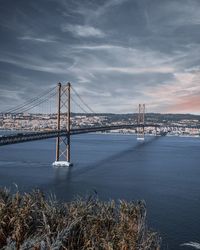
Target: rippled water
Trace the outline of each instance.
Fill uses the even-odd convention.
[[[71,169],[64,168],[54,169],[51,164],[55,159],[55,139],[25,143],[1,147],[0,150],[0,186],[6,186],[15,191],[15,183],[17,184],[20,191],[28,191],[36,187],[38,187],[47,193],[54,192],[58,199],[67,201],[72,200],[74,196],[81,195],[92,194],[96,191],[101,199],[121,199],[132,200],[143,199],[146,201],[148,210],[148,224],[155,230],[159,231],[163,239],[163,249],[177,250],[180,249],[192,249],[189,247],[180,247],[181,243],[192,241],[200,242],[200,138],[166,137],[148,138],[145,143],[137,142],[135,137],[131,135],[92,134],[88,135],[72,136],[72,160],[74,165]]]

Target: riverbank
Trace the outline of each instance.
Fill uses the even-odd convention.
[[[24,194],[17,193],[12,194],[6,189],[0,189],[0,248],[7,247],[6,249],[59,249],[116,249],[137,249],[144,250],[142,249],[160,250],[160,239],[158,234],[147,229],[146,222],[146,208],[144,202],[130,202],[120,201],[118,205],[115,201],[104,202],[93,197],[89,197],[85,199],[77,199],[67,203],[59,203],[53,198],[46,199],[42,193],[38,191]]]
[[[136,133],[122,132],[94,132],[89,134],[101,134],[116,135],[122,135],[133,136],[137,136],[137,134]],[[200,138],[200,135],[187,135],[171,134],[167,134],[164,136],[173,137],[179,137],[194,138]],[[159,137],[163,135],[150,134],[146,133],[145,136],[147,136],[154,137],[159,136]]]
[[[9,129],[11,130],[5,129],[0,129],[0,137],[4,135],[10,134],[23,133],[28,133],[37,132],[39,131],[31,130],[17,130]],[[126,135],[137,136],[137,134],[136,133],[124,132],[115,131],[113,132],[108,131],[104,132],[92,132],[89,134],[99,134],[116,135]],[[179,134],[167,134],[164,136],[177,137],[200,138],[200,135],[193,135],[187,134],[189,135]],[[146,133],[145,136],[155,137],[156,136],[163,136],[161,135],[157,134],[152,134]]]

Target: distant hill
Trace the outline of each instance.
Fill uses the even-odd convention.
[[[145,116],[146,121],[158,121],[156,122],[172,121],[177,122],[185,120],[193,121],[195,120],[198,122],[200,122],[200,115],[188,114],[174,114],[166,113],[168,114],[154,113],[146,113]],[[137,119],[137,113],[118,114],[110,113],[94,113],[90,114],[80,113],[72,113],[72,116],[78,116],[76,115],[85,116],[103,116],[107,118],[107,120],[112,121],[110,122],[119,121],[125,121],[127,122],[129,120]]]

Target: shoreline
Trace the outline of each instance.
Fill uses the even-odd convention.
[[[107,133],[101,132],[93,132],[89,134],[102,134],[117,135],[124,135],[133,136],[137,136],[137,134],[133,133],[128,133],[112,132],[105,132]],[[164,136],[171,137],[187,137],[196,138],[200,138],[200,135],[171,135],[168,134]],[[147,134],[144,135],[152,137],[155,136],[153,137],[159,136],[159,137],[162,135]]]
[[[138,135],[134,133],[116,132],[92,132],[89,134],[100,134],[117,135],[121,135],[132,136],[136,136]],[[37,132],[39,131],[27,130],[17,130],[9,129],[11,130],[5,129],[0,129],[0,135],[0,137],[4,135],[2,134],[1,133],[2,132],[9,132],[11,131],[15,133],[15,132],[19,133],[18,132],[30,133],[28,132]],[[193,138],[200,138],[200,135],[178,135],[168,134],[164,136],[171,137],[181,137],[188,138],[186,137]],[[162,135],[149,134],[145,134],[145,136],[149,136],[151,137],[155,136],[154,137],[160,136]]]

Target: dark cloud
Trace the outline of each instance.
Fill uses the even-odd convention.
[[[200,39],[199,31],[200,23],[200,1],[196,0],[100,0],[43,0],[29,1],[1,0],[0,15],[0,30],[1,34],[0,47],[0,104],[2,110],[8,106],[19,104],[22,99],[27,99],[41,92],[41,88],[46,89],[54,85],[59,81],[64,82],[71,81],[76,89],[83,95],[88,103],[100,112],[131,112],[138,102],[146,102],[151,111],[162,112],[170,111],[171,106],[175,111],[177,104],[179,112],[186,112],[185,104],[190,103],[189,112],[197,112],[197,102],[188,101],[199,92],[199,80],[198,76],[200,67],[199,55],[200,49],[199,43]],[[186,100],[182,111],[180,109],[181,97]]]

